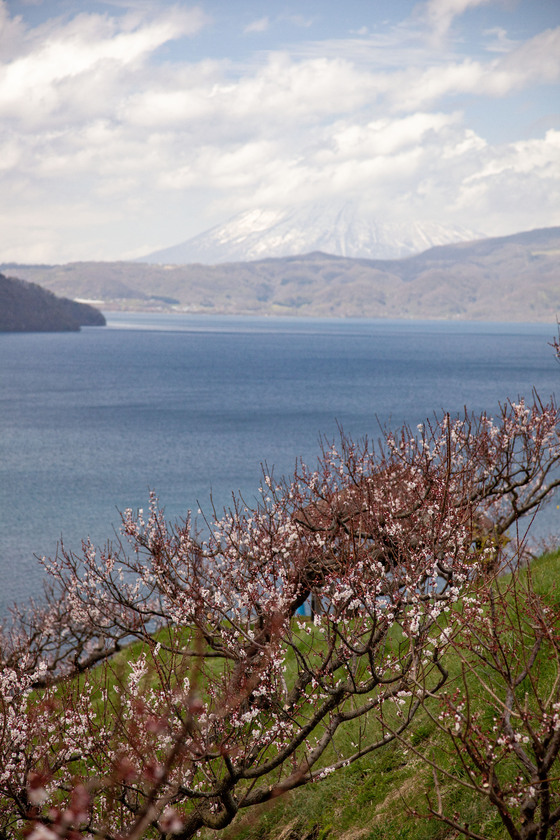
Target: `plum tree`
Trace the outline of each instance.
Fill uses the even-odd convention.
[[[239,497],[223,515],[214,514],[200,529],[190,518],[171,527],[153,495],[148,512],[123,512],[122,540],[98,549],[86,541],[79,556],[61,546],[56,558],[44,561],[50,581],[43,604],[15,610],[1,637],[0,724],[0,826],[5,838],[19,837],[23,827],[33,840],[53,840],[65,837],[135,838],[172,835],[187,840],[203,828],[221,830],[244,810],[323,777],[404,735],[421,707],[438,695],[447,678],[444,658],[460,614],[452,605],[498,561],[509,526],[541,504],[560,481],[553,471],[560,458],[557,408],[536,399],[533,405],[509,402],[496,417],[440,417],[413,432],[407,427],[374,445],[342,439],[339,447],[325,445],[315,470],[299,464],[291,482],[264,475],[260,502],[251,508]],[[311,598],[314,606],[312,619],[298,613]]]

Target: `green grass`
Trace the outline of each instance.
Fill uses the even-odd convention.
[[[426,811],[426,796],[433,788],[431,772],[424,763],[398,744],[391,744],[373,755],[330,776],[317,784],[309,785],[283,797],[273,804],[240,816],[234,824],[223,832],[222,837],[231,840],[311,840],[316,837],[337,840],[433,840],[456,837],[456,833],[443,824],[430,819],[419,819],[412,811]],[[448,802],[465,820],[486,830],[491,839],[506,837],[499,820],[486,803],[474,800],[469,792],[458,786],[444,785]],[[201,836],[206,839],[216,835],[204,831]]]
[[[427,796],[433,795],[432,769],[415,753],[432,754],[452,774],[461,775],[459,758],[443,748],[443,735],[425,712],[420,711],[407,735],[408,746],[395,741],[319,782],[302,787],[268,805],[242,812],[230,827],[217,834],[209,830],[200,832],[201,840],[219,837],[229,840],[387,840],[457,840],[457,832],[436,820],[418,818],[414,812],[426,812]],[[503,840],[507,835],[496,812],[484,799],[477,797],[456,782],[441,777],[440,782],[448,811],[457,813],[477,831],[490,840]],[[531,565],[531,577],[535,591],[546,596],[549,602],[560,607],[560,592],[556,585],[560,570],[560,551],[542,556]],[[142,654],[142,644],[135,643],[115,657],[107,667],[116,679],[126,676],[128,663]],[[358,722],[338,733],[336,746],[341,754],[350,754],[350,740],[355,740]],[[453,680],[460,672],[458,663],[451,660],[447,663]],[[96,683],[95,671],[79,679],[80,690],[85,680]],[[162,630],[162,634],[172,632],[175,643],[179,630]],[[207,668],[218,668],[220,663],[210,660]],[[325,757],[326,764],[334,757],[331,750]]]
[[[389,745],[317,783],[303,787],[281,798],[277,802],[241,815],[221,836],[228,840],[349,840],[456,840],[459,836],[455,830],[435,820],[420,818],[413,812],[426,812],[427,796],[434,796],[432,770],[410,749],[394,741]],[[477,831],[490,840],[505,840],[508,836],[497,813],[485,799],[476,796],[456,782],[439,778],[448,811],[457,813]],[[461,768],[456,756],[443,751],[441,743],[443,736],[425,714],[421,713],[415,720],[410,733],[410,745],[419,751],[436,755],[447,770],[460,776]],[[556,605],[560,606],[560,593],[556,584],[560,570],[560,550],[542,556],[530,566],[534,590]],[[200,833],[203,840],[208,840],[216,834],[209,831]],[[458,665],[450,661],[450,671],[458,673]]]

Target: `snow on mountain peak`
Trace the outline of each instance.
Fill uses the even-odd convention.
[[[483,234],[462,227],[445,225],[432,222],[387,222],[372,218],[352,202],[342,203],[331,201],[280,209],[253,209],[240,213],[226,222],[175,246],[154,252],[140,259],[140,262],[178,264],[200,263],[211,264],[289,256],[319,251],[340,256],[374,259],[397,259],[421,252],[433,246],[481,238]]]

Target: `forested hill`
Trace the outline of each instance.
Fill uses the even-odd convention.
[[[59,298],[49,291],[35,284],[0,274],[0,332],[40,332],[77,331],[82,326],[105,326],[105,319],[101,312],[90,305],[81,303],[65,298]]]

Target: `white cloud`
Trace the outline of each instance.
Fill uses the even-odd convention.
[[[431,29],[432,33],[436,40],[442,39],[448,32],[455,18],[463,14],[469,9],[491,2],[493,0],[430,0],[426,4],[423,13]]]
[[[536,35],[511,51],[500,61],[496,68],[497,74],[502,74],[507,77],[510,87],[526,87],[534,83],[552,83],[560,79],[560,26],[553,29],[548,29]]]
[[[26,53],[3,64],[0,70],[0,116],[20,118],[33,125],[42,122],[64,105],[65,92],[64,85],[76,79],[87,85],[93,79],[99,86],[107,75],[114,83],[121,72],[130,71],[130,64],[136,67],[158,48],[170,40],[196,33],[204,24],[205,18],[200,10],[186,11],[171,8],[148,21],[134,16],[118,18],[89,14],[80,14],[66,24],[39,28],[34,37],[26,39],[27,47]]]
[[[364,126],[354,124],[333,134],[333,141],[339,153],[348,158],[377,157],[391,156],[407,147],[418,147],[422,145],[428,133],[435,135],[440,133],[444,128],[460,121],[460,114],[426,113],[419,112],[400,119],[385,118],[371,122]]]
[[[0,55],[4,62],[9,61],[18,56],[25,36],[25,25],[20,17],[12,17],[7,4],[4,0],[0,0]]]
[[[433,66],[420,73],[409,70],[397,75],[393,80],[391,95],[394,109],[407,111],[426,107],[448,95],[460,93],[471,93],[480,89],[484,82],[486,70],[481,63],[467,59],[460,63],[450,63],[444,66]]]
[[[450,95],[464,94],[496,96],[500,97],[532,85],[552,83],[560,79],[560,27],[538,34],[503,57],[485,63],[468,58],[460,62],[453,61],[431,66],[418,73],[412,69],[394,75],[392,81],[391,96],[394,108],[398,110],[412,110],[425,107]]]
[[[331,115],[351,111],[363,105],[375,96],[375,82],[371,75],[358,70],[349,62],[339,59],[314,59],[302,62],[293,62],[287,54],[279,53],[272,55],[267,65],[254,76],[243,79],[236,86],[228,85],[223,90],[224,109],[239,118],[261,115],[276,122],[293,122],[295,118],[312,121],[319,115]]]
[[[544,138],[512,143],[500,148],[488,149],[480,161],[479,169],[462,180],[453,210],[478,216],[492,233],[498,234],[511,232],[511,219],[504,216],[504,208],[509,204],[518,210],[519,230],[559,225],[560,173],[558,162],[560,158],[560,131],[549,130]]]
[[[224,56],[188,61],[180,39],[199,33],[207,21],[201,10],[159,6],[149,17],[140,9],[119,16],[80,14],[69,20],[52,20],[32,30],[8,15],[7,5],[0,0],[0,22],[10,34],[10,52],[2,54],[0,66],[0,216],[4,228],[0,259],[60,261],[137,254],[177,242],[241,210],[261,205],[272,207],[330,197],[361,197],[373,213],[384,217],[444,220],[496,233],[560,222],[559,132],[524,141],[514,136],[496,146],[468,121],[469,97],[502,97],[531,85],[555,83],[560,77],[560,29],[551,29],[513,45],[503,29],[496,33],[502,48],[473,58],[444,50],[432,51],[406,28],[386,36],[381,33],[258,54],[258,60],[233,62]],[[427,5],[435,30],[445,32],[457,16],[478,4],[464,0],[435,0]],[[172,42],[181,46],[164,60],[154,60],[158,49]]]
[[[281,23],[286,23],[298,28],[309,28],[314,21],[310,18],[306,18],[299,14],[285,14],[276,15],[273,21],[269,16],[264,16],[253,21],[246,26],[243,30],[244,34],[261,33],[270,30],[272,26]]]
[[[483,36],[488,39],[484,48],[489,52],[500,53],[502,54],[511,52],[516,47],[518,42],[509,38],[506,30],[501,27],[494,27],[492,28],[483,30]]]
[[[270,20],[268,16],[266,16],[253,21],[244,28],[244,32],[247,34],[264,32],[270,28]]]
[[[358,70],[349,62],[342,60],[313,59],[294,63],[287,54],[275,53],[256,71],[237,79],[229,78],[226,65],[209,64],[177,77],[154,74],[147,89],[140,93],[130,93],[119,106],[119,117],[126,123],[162,130],[172,127],[198,134],[203,143],[208,133],[223,140],[238,140],[251,134],[259,135],[332,118],[336,115],[350,112],[374,101],[378,86],[371,74]]]
[[[481,181],[491,180],[494,176],[505,173],[527,174],[532,173],[538,177],[547,179],[551,177],[560,183],[560,170],[555,165],[560,159],[560,131],[549,130],[544,139],[536,139],[511,143],[500,150],[500,154],[487,163],[477,172],[465,180],[466,184]]]

